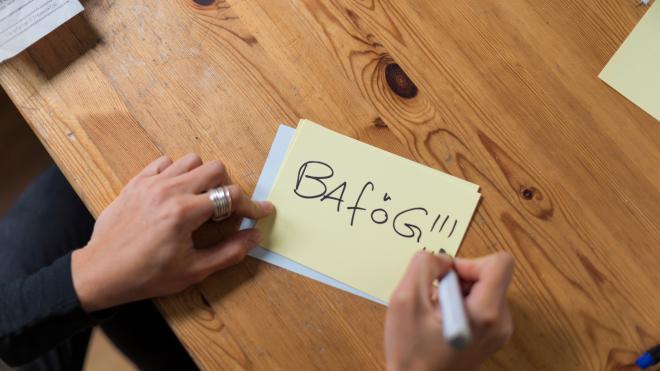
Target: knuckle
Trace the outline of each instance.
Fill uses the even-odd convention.
[[[238,185],[234,184],[228,186],[228,190],[231,198],[233,202],[239,203],[242,199],[243,197],[243,193]]]
[[[210,172],[214,175],[218,176],[224,173],[225,171],[225,167],[220,161],[216,160],[211,160],[213,161],[208,162],[206,166],[207,166]]]
[[[124,186],[118,196],[118,198],[128,198],[132,197],[137,194],[139,194],[139,187],[137,187],[134,180],[132,180]]]
[[[431,257],[432,256],[428,253],[423,251],[417,251],[413,257],[413,263],[417,265],[422,265],[427,263]]]
[[[495,331],[491,331],[488,335],[488,341],[495,350],[500,348],[504,346],[510,339],[513,333],[513,329],[511,327],[507,328],[503,327]]]
[[[127,183],[122,192],[129,192],[135,194],[141,193],[151,189],[153,184],[151,179],[147,177],[134,177]]]
[[[193,280],[191,275],[187,275],[185,276],[179,277],[177,281],[174,284],[173,292],[180,292],[184,290],[197,283]]]
[[[423,251],[418,251],[413,257],[410,266],[410,268],[414,270],[418,270],[428,266],[432,264],[432,259],[434,258],[430,253]]]
[[[496,308],[489,308],[487,309],[483,309],[477,313],[474,317],[475,322],[480,326],[486,328],[490,328],[494,326],[498,323],[500,316],[499,310]]]
[[[182,250],[187,251],[191,250],[195,248],[192,238],[191,238],[183,240],[179,243]]]
[[[168,166],[172,164],[173,162],[172,158],[168,156],[163,156],[162,155],[161,160],[163,163],[163,164]]]
[[[405,307],[413,300],[411,294],[404,290],[396,290],[391,296],[389,305],[394,308],[398,308]]]
[[[206,272],[202,271],[196,271],[198,272],[194,272],[189,275],[189,280],[190,285],[199,283],[203,281],[207,276]]]
[[[499,334],[500,345],[504,345],[512,336],[514,331],[514,327],[512,323],[510,323],[505,325],[500,329]]]
[[[127,191],[131,191],[135,189],[140,187],[143,182],[144,178],[140,177],[134,177],[126,184],[122,191],[124,192]]]
[[[166,215],[167,219],[171,221],[174,224],[181,224],[185,220],[188,209],[188,203],[180,198],[175,198],[168,203],[166,207]]]
[[[158,204],[162,204],[168,199],[170,192],[170,187],[163,182],[155,184],[151,187],[144,187],[142,190],[143,192],[152,196],[154,202]]]
[[[198,163],[202,164],[202,160],[199,155],[198,155],[194,153],[190,153],[185,156],[186,161],[187,161],[194,164]]]
[[[243,250],[236,250],[230,254],[228,258],[228,262],[230,265],[234,265],[240,263],[244,258],[246,254],[247,253]]]
[[[515,262],[513,256],[508,252],[498,252],[495,256],[497,262],[508,270],[509,270],[513,269]]]
[[[185,179],[181,178],[176,178],[172,179],[169,179],[165,181],[156,182],[156,184],[150,188],[146,189],[146,191],[151,192],[153,191],[160,201],[164,202],[182,193],[182,189]]]

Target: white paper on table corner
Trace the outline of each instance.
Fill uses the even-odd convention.
[[[269,153],[255,188],[252,198],[254,200],[266,200],[272,187],[280,167],[285,157],[288,148],[295,133],[295,129],[284,125],[280,125],[277,131]],[[253,257],[315,280],[353,294],[384,305],[387,305],[380,300],[363,292],[280,255],[262,247],[257,247],[248,253]],[[250,228],[254,226],[255,221],[250,219],[243,219],[240,229]]]
[[[0,0],[0,62],[9,59],[24,50],[35,42],[43,37],[84,9],[78,0]]]

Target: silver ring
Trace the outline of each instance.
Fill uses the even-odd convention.
[[[223,220],[227,218],[231,215],[232,207],[231,197],[229,191],[228,187],[224,186],[223,187],[213,188],[208,191],[209,198],[213,206],[213,213],[212,220],[216,222]]]

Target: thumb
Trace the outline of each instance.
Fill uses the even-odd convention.
[[[197,260],[203,271],[209,272],[209,274],[241,262],[245,256],[249,251],[260,243],[262,239],[261,232],[254,228],[238,231],[214,246],[205,249],[197,250],[198,257]]]
[[[400,285],[400,289],[404,290],[427,301],[426,298],[431,298],[432,292],[433,282],[437,279],[445,275],[448,270],[452,268],[452,260],[445,256],[440,256],[427,252],[419,251],[412,259]]]

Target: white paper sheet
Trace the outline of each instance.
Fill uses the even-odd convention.
[[[265,200],[267,198],[294,134],[295,129],[282,125],[280,125],[263,168],[252,197],[253,200]],[[267,249],[257,247],[250,252],[249,255],[256,258],[307,277],[342,290],[378,303],[385,305],[383,302],[371,296],[298,263],[282,256]],[[241,229],[249,228],[254,226],[255,221],[248,219],[244,219],[241,225]]]
[[[49,33],[75,15],[84,9],[78,0],[0,0],[0,62],[12,57],[22,51],[41,38]]]

